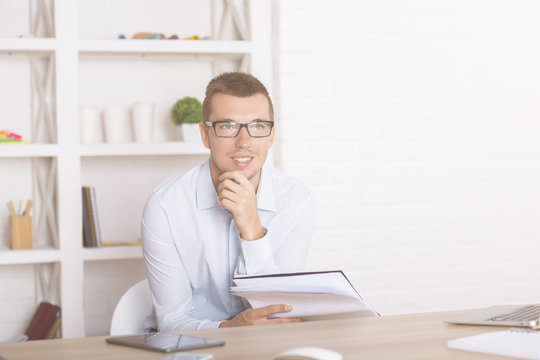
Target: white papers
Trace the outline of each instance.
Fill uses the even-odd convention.
[[[449,340],[447,344],[449,348],[454,349],[485,353],[526,359],[540,359],[540,332],[524,329],[511,329],[511,330],[491,332],[473,336]]]
[[[326,318],[335,318],[349,316],[375,316],[379,314],[372,309],[357,292],[342,271],[326,271],[322,272],[310,272],[287,274],[277,274],[235,277],[233,280],[236,286],[231,288],[231,292],[246,299],[254,309],[274,304],[287,304],[293,307],[292,312],[279,314],[278,317],[299,317],[304,320],[310,320]]]

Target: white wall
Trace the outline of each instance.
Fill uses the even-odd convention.
[[[385,314],[477,307],[497,303],[539,302],[540,216],[540,104],[540,3],[533,1],[431,1],[288,0],[279,2],[279,68],[276,77],[279,82],[280,126],[277,160],[281,167],[309,184],[318,197],[318,219],[309,264],[311,269],[342,268],[374,307]]]

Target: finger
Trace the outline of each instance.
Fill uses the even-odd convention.
[[[276,318],[268,319],[267,322],[271,324],[288,323],[292,323],[301,322],[301,319],[299,318],[292,317],[290,318]]]
[[[225,178],[218,185],[218,190],[220,185],[223,188],[228,188],[235,191],[243,191],[247,193],[253,192],[253,185],[248,181],[236,181],[235,179]]]
[[[245,177],[242,173],[236,170],[232,171],[227,171],[222,173],[218,178],[221,181],[225,179],[234,179],[238,177],[239,180],[243,175]]]
[[[219,198],[220,202],[224,200],[229,200],[232,202],[236,203],[240,201],[241,199],[237,194],[231,191],[227,190],[224,190],[220,193]]]
[[[236,203],[230,200],[226,199],[222,200],[220,202],[221,207],[230,211],[233,215],[237,213],[238,209],[238,207]]]
[[[224,190],[230,190],[237,193],[242,191],[243,187],[239,184],[229,179],[225,179],[225,180],[219,183],[218,186],[218,193],[222,192]]]
[[[228,179],[232,180],[237,183],[247,185],[248,183],[251,184],[247,178],[244,174],[238,171],[228,171],[230,172],[225,172],[220,175],[218,179],[220,181],[224,181],[222,180]]]
[[[285,304],[276,304],[272,305],[269,305],[261,308],[255,309],[254,310],[257,316],[263,316],[267,317],[271,315],[280,313],[284,313],[292,311],[292,306]]]
[[[227,180],[227,184],[224,184],[218,187],[218,196],[220,200],[227,198],[240,204],[255,200],[255,194],[249,189],[244,188],[237,184],[231,181]]]

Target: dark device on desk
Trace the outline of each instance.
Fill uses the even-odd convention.
[[[162,352],[172,352],[205,348],[219,346],[223,346],[226,342],[221,340],[204,338],[178,334],[167,332],[158,332],[156,333],[150,333],[139,335],[133,335],[121,337],[111,337],[106,339],[107,343],[127,346]]]

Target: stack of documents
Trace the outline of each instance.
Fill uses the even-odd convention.
[[[449,348],[461,350],[513,357],[525,359],[540,359],[540,332],[529,329],[514,328],[504,331],[496,331],[473,336],[449,340],[447,344]]]
[[[275,304],[287,304],[292,306],[293,310],[287,313],[278,314],[279,317],[298,317],[304,320],[316,320],[320,319],[367,316],[380,316],[377,312],[372,309],[358,293],[342,271],[331,271],[293,273],[247,276],[239,276],[232,278],[235,286],[230,288],[233,294],[242,297],[248,301],[253,309]]]

